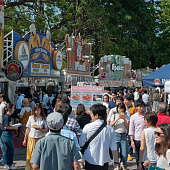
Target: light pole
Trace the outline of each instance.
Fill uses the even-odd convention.
[[[95,72],[94,67],[94,59],[93,61],[94,56],[93,55],[91,56],[93,65],[92,67],[93,69],[93,79],[94,77],[94,70]]]

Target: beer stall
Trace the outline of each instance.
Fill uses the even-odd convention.
[[[11,85],[8,88],[17,93],[17,89],[20,88],[24,89],[27,87],[31,87],[32,94],[35,91],[41,91],[44,89],[48,89],[48,93],[57,92],[59,84],[61,84],[61,71],[63,64],[63,56],[60,45],[57,46],[57,49],[51,40],[51,35],[49,30],[45,33],[41,31],[36,31],[36,28],[34,24],[30,24],[30,31],[25,34],[24,36],[20,36],[19,34],[12,30],[9,34],[4,37],[4,66],[5,64],[4,72],[6,77],[9,81]],[[19,74],[19,69],[14,64],[17,62],[21,63],[22,67],[21,72],[21,76],[16,78],[15,76]],[[11,53],[5,53],[5,51],[11,51]],[[8,71],[12,69],[13,73]],[[13,63],[8,63],[13,60]],[[13,94],[14,97],[18,94]]]

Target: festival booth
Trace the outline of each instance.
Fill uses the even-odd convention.
[[[143,86],[164,86],[164,83],[170,80],[170,74],[169,70],[170,68],[170,64],[166,65],[162,67],[158,70],[143,78],[142,81]]]
[[[91,73],[90,68],[91,70],[91,43],[87,43],[87,40],[82,38],[79,33],[79,35],[77,36],[73,36],[66,35],[65,39],[66,43],[67,61],[67,67],[65,77],[65,88],[67,91],[71,91],[71,85],[77,86],[77,82],[91,82],[92,80]]]
[[[31,87],[32,93],[36,90],[48,89],[48,93],[49,92],[57,91],[56,86],[58,86],[61,75],[61,71],[63,63],[63,57],[61,49],[61,46],[57,46],[57,49],[51,40],[51,35],[49,31],[45,33],[41,31],[36,31],[35,25],[31,23],[30,27],[30,31],[23,36],[21,36],[17,33],[15,31],[11,31],[9,34],[4,37],[4,65],[4,73],[7,79],[13,82],[10,88],[13,88],[13,90],[10,90],[15,92],[17,88],[22,88]],[[5,53],[6,50],[9,53]],[[48,88],[52,86],[54,88]],[[14,94],[11,96],[15,96]]]
[[[130,60],[124,56],[116,55],[109,55],[100,58],[100,73],[101,73],[99,85],[101,86],[108,87],[118,87],[122,86],[127,87],[127,86],[129,87],[133,85],[133,83],[131,80],[131,64],[132,66],[131,60]],[[102,75],[104,74],[105,76],[103,77]]]

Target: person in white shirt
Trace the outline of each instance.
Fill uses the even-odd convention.
[[[2,122],[2,115],[4,107],[6,107],[7,104],[6,97],[4,94],[0,94],[0,125]],[[1,129],[1,125],[0,127]]]
[[[107,118],[107,124],[110,125],[112,115],[117,114],[117,107],[113,108],[109,111],[109,114]],[[116,105],[118,105],[118,104],[123,102],[124,101],[123,97],[118,96],[116,99]],[[127,108],[126,113],[129,117],[130,115],[130,113],[128,109]]]
[[[144,94],[142,95],[142,99],[145,104],[145,112],[149,111],[148,110],[150,97],[149,96],[147,93],[147,90],[144,90]]]
[[[44,110],[45,115],[47,116],[47,112],[49,108],[49,106],[47,105],[49,101],[49,96],[48,98],[47,90],[43,90],[43,97],[42,106]]]
[[[116,138],[117,148],[118,155],[119,155],[119,151],[120,149],[121,157],[121,165],[120,165],[123,170],[125,170],[127,167],[127,159],[128,151],[127,136],[126,138],[127,131],[129,128],[130,115],[129,117],[126,113],[126,108],[124,103],[119,103],[117,106],[117,114],[112,115],[111,120],[110,126],[113,126],[116,134]]]
[[[20,88],[18,91],[18,95],[19,97],[16,104],[16,107],[18,114],[21,110],[22,104],[22,100],[23,100],[25,95],[24,95],[22,90]]]
[[[136,102],[139,98],[138,88],[136,86],[134,94],[134,102]]]
[[[108,109],[109,101],[109,97],[106,93],[103,97],[103,105],[107,107],[105,108]]]
[[[32,169],[30,161],[35,147],[36,142],[40,139],[43,138],[48,131],[48,129],[46,123],[46,117],[43,110],[42,105],[40,103],[36,103],[34,106],[33,111],[33,115],[29,117],[28,121],[26,125],[27,129],[26,130],[24,139],[23,144],[23,146],[26,146],[27,143],[27,148],[26,165],[26,169]],[[27,139],[28,137],[28,141]]]
[[[114,130],[111,126],[107,125],[102,129],[102,130],[89,144],[87,148],[84,153],[85,165],[85,170],[94,169],[98,170],[96,169],[104,170],[108,169],[108,163],[111,162],[110,156],[109,153],[109,148],[111,149],[114,159],[114,168],[118,168],[118,160],[117,147],[115,138],[115,134]],[[79,143],[80,147],[84,146],[84,145],[89,139],[99,128],[104,122],[106,118],[106,108],[104,105],[100,104],[96,104],[90,107],[90,114],[92,121],[92,123],[87,124],[83,129],[82,133],[79,139]]]

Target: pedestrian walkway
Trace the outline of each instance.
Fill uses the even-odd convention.
[[[19,148],[15,150],[14,155],[14,163],[17,168],[18,166],[18,170],[25,170],[26,156],[26,148]],[[131,156],[133,157],[133,160],[132,161],[128,161],[128,169],[131,170],[137,170],[136,166],[135,155]],[[2,165],[2,161],[0,161],[0,170],[4,170],[4,166]],[[109,170],[113,170],[113,168],[112,163],[109,163]]]

